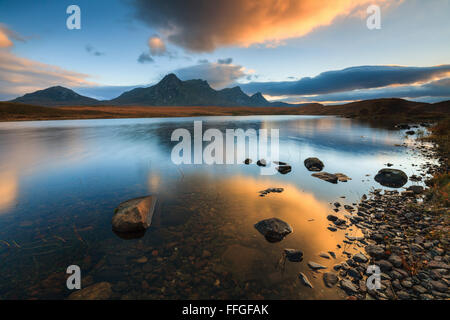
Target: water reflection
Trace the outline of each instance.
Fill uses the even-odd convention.
[[[358,199],[372,187],[380,187],[372,178],[387,161],[410,175],[417,172],[419,165],[427,160],[394,145],[404,142],[402,133],[370,128],[353,120],[330,117],[266,116],[262,117],[217,117],[170,119],[129,119],[0,123],[0,275],[0,298],[64,298],[70,293],[65,288],[65,269],[72,264],[79,264],[87,278],[82,286],[101,281],[108,281],[113,285],[114,298],[235,298],[310,299],[339,297],[338,290],[324,288],[320,275],[312,273],[305,264],[311,259],[329,267],[343,259],[342,250],[358,252],[359,247],[337,248],[336,243],[344,238],[345,232],[328,232],[326,216],[332,212],[330,203],[337,199],[350,204]],[[287,175],[262,176],[254,161],[252,165],[174,165],[170,160],[170,153],[174,143],[169,140],[172,130],[182,127],[192,131],[194,120],[203,120],[204,131],[209,128],[226,129],[280,128],[280,160],[288,162],[293,168]],[[111,218],[115,207],[121,202],[150,193],[157,195],[161,201],[150,227],[142,238],[129,240],[119,239],[111,230]],[[254,227],[259,220],[276,217],[289,223],[295,231],[279,243],[268,243]],[[334,185],[312,177],[303,164],[305,157],[319,157],[325,164],[325,170],[332,173],[341,172],[351,177],[351,181]],[[304,261],[299,263],[287,262],[283,270],[278,267],[285,247],[304,251]],[[299,272],[306,273],[316,289],[312,290],[301,285],[297,278]],[[258,191],[281,186],[285,191],[260,197]],[[338,258],[328,260],[318,257],[319,252],[332,250]],[[358,230],[345,230],[356,235]]]

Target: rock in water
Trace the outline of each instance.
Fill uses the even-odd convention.
[[[112,221],[113,230],[119,233],[136,233],[144,231],[150,226],[152,219],[155,206],[157,199],[155,196],[147,196],[143,197],[137,198],[122,202],[116,209]]]
[[[403,171],[396,169],[385,168],[380,170],[377,174],[374,179],[383,186],[395,188],[399,188],[406,184],[408,180],[407,176]]]
[[[314,270],[326,269],[326,267],[319,264],[315,262],[309,261],[308,264],[309,267]]]
[[[265,159],[261,159],[257,161],[257,165],[260,166],[261,166],[265,167],[267,164]]]
[[[323,180],[334,184],[337,184],[338,181],[338,177],[335,175],[330,173],[324,172],[320,172],[318,173],[313,173],[312,176]]]
[[[287,259],[292,262],[301,262],[303,258],[303,252],[299,250],[291,249],[284,249],[284,253]]]
[[[338,180],[341,182],[347,182],[348,180],[352,180],[351,178],[342,173],[336,173],[333,175],[337,176]]]
[[[254,226],[261,234],[265,236],[266,240],[270,242],[277,242],[281,241],[285,237],[293,231],[290,225],[283,221],[277,218],[269,218],[271,219],[266,219],[259,222],[254,225]]]
[[[306,159],[305,158],[304,163],[305,167],[310,171],[320,171],[322,170],[324,166],[323,162],[319,159],[314,157],[311,157]]]
[[[338,281],[338,278],[336,274],[331,272],[327,272],[323,274],[323,280],[326,286],[330,288],[334,286]]]
[[[303,284],[304,285],[310,288],[313,288],[313,286],[307,277],[304,273],[300,273],[298,277],[299,277],[299,278]]]
[[[244,163],[247,165],[252,163],[252,160],[248,158],[246,159],[245,159]]]
[[[112,295],[111,284],[107,282],[101,282],[87,287],[80,290],[76,291],[69,295],[68,299],[71,300],[105,300],[109,299]]]
[[[292,169],[290,165],[281,165],[276,167],[276,170],[282,174],[286,174],[292,171],[290,170]]]

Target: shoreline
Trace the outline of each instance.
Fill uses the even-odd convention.
[[[421,187],[409,188],[404,191],[386,190],[382,193],[379,189],[372,190],[367,197],[365,194],[356,206],[355,212],[346,212],[345,217],[350,227],[355,226],[363,233],[363,237],[346,236],[345,245],[356,245],[362,249],[358,255],[347,254],[348,258],[345,262],[334,267],[336,274],[340,279],[338,287],[346,293],[351,300],[422,300],[449,299],[450,270],[449,239],[449,209],[445,201],[433,202],[433,194],[440,191],[431,186],[428,190]],[[434,146],[427,151],[420,147],[421,139],[416,139],[414,146],[417,151],[440,160],[438,165],[427,165],[421,168],[434,177],[424,182],[429,186],[440,175],[448,176],[448,168],[445,162],[449,160],[443,155],[442,146],[437,145],[437,137],[429,136]],[[367,272],[369,265],[379,266],[381,273],[381,288],[377,290],[368,289],[366,283],[371,274]]]

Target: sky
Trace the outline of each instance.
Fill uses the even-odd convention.
[[[367,99],[394,97],[430,102],[450,100],[450,0],[285,0],[98,0],[94,1],[78,0],[0,0],[0,100],[8,100],[27,93],[57,85],[70,88],[81,94],[99,99],[111,99],[130,89],[155,84],[166,74],[174,73],[183,80],[204,78],[215,90],[239,85],[247,94],[262,92],[267,99],[293,103],[316,102],[331,104]],[[66,12],[70,5],[76,5],[80,10],[80,29],[67,28],[67,20],[72,20],[73,11]],[[367,24],[378,22],[380,28],[369,28]],[[374,8],[380,8],[378,17]]]

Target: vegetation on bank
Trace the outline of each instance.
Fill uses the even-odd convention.
[[[436,123],[437,124],[430,128],[431,134],[424,139],[434,142],[436,145],[437,150],[440,157],[443,161],[441,163],[442,167],[440,172],[434,175],[434,177],[427,182],[430,189],[428,196],[429,201],[441,207],[448,215],[448,208],[450,204],[449,196],[450,192],[449,156],[450,154],[450,118],[448,117]]]

